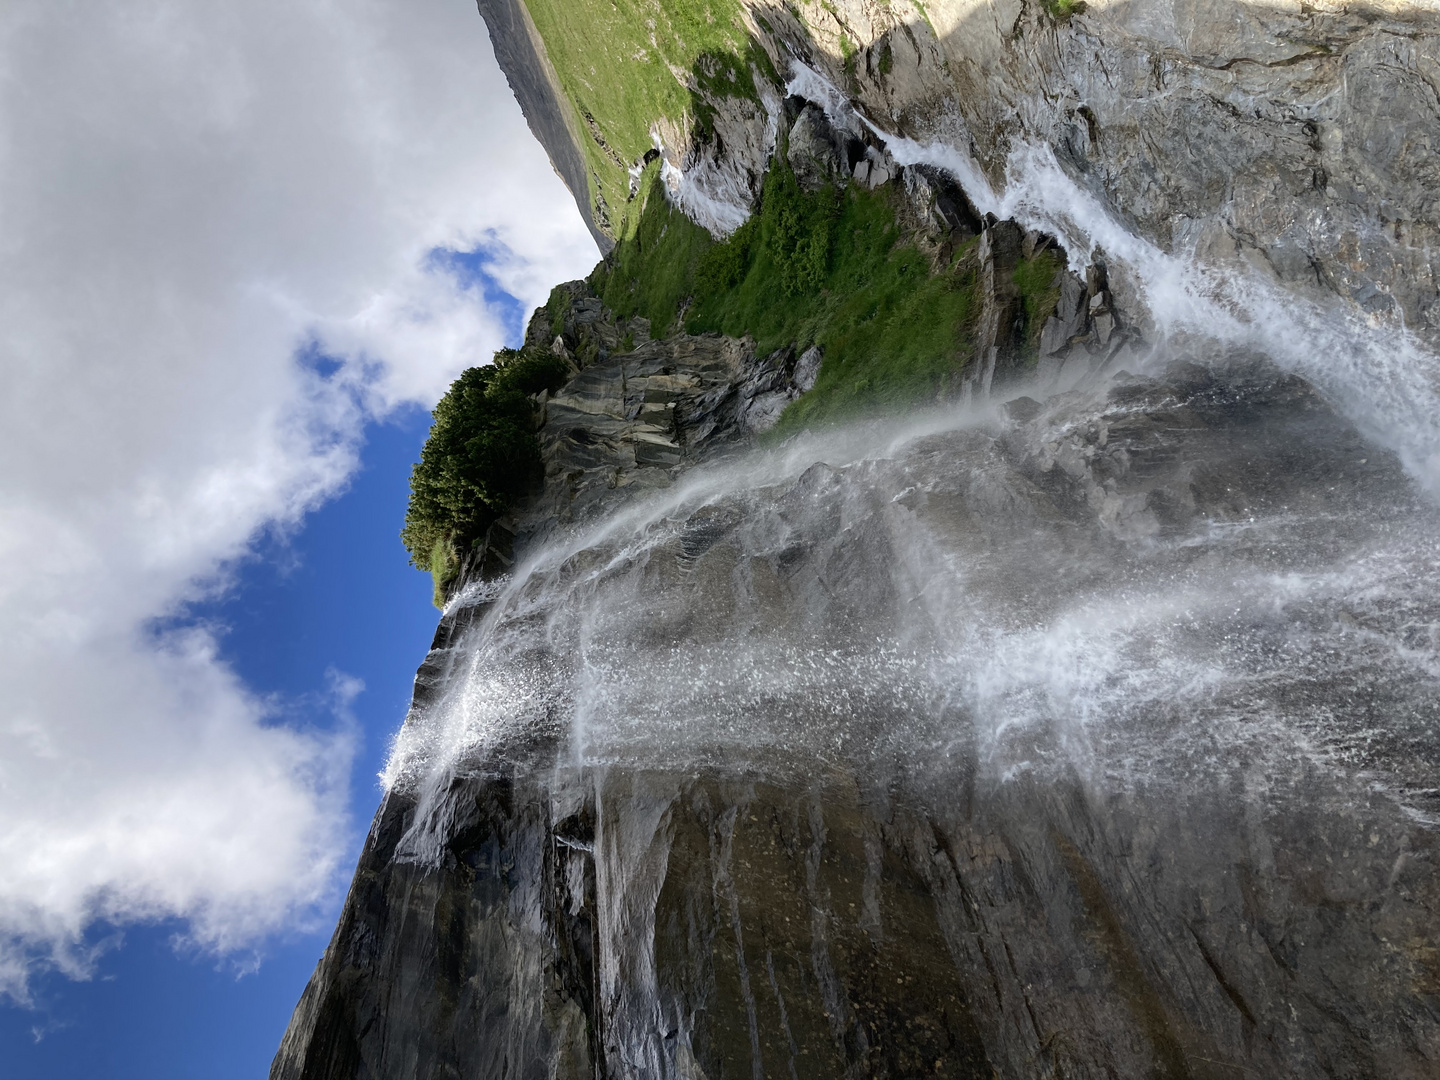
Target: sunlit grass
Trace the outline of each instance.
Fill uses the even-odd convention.
[[[731,0],[524,0],[582,130],[581,149],[610,209],[613,229],[620,234],[630,186],[626,169],[652,147],[650,128],[662,116],[678,123],[688,115],[703,131],[708,121],[704,103],[693,98],[692,85],[709,87],[722,96],[756,98],[750,72],[752,64],[773,79],[769,58],[751,40],[740,19],[740,4]],[[608,154],[595,137],[598,133],[612,152]]]
[[[667,203],[656,179],[647,186],[638,228],[592,276],[592,285],[616,315],[648,317],[657,338],[679,329],[753,337],[761,354],[789,345],[799,350],[819,344],[825,358],[815,387],[786,411],[777,430],[782,434],[801,427],[933,399],[952,386],[974,352],[969,334],[975,315],[977,276],[969,245],[937,272],[926,255],[900,238],[891,189],[872,192],[853,186],[807,194],[798,187],[780,155],[765,180],[760,212],[730,239],[719,244]]]
[[[1045,10],[1055,19],[1061,21],[1068,20],[1071,16],[1084,13],[1087,7],[1085,0],[1044,0]]]

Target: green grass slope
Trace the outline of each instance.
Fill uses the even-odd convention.
[[[752,68],[779,84],[768,57],[749,35],[734,0],[523,0],[544,42],[550,60],[584,133],[582,149],[591,173],[591,204],[599,194],[611,215],[611,232],[624,236],[623,209],[629,197],[628,168],[652,148],[651,126],[663,117],[682,127],[693,122],[703,133],[708,123],[707,96],[758,100]]]
[[[635,230],[590,277],[593,289],[618,316],[646,316],[657,338],[681,330],[753,337],[761,353],[788,345],[823,347],[824,361],[815,388],[790,407],[781,419],[778,432],[935,399],[953,385],[974,354],[970,334],[977,313],[977,268],[971,241],[940,268],[901,235],[893,200],[901,196],[891,187],[871,192],[855,185],[805,192],[779,154],[764,182],[760,211],[728,240],[718,243],[666,201],[657,176],[649,176]]]

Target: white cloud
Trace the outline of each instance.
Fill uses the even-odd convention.
[[[467,0],[145,0],[99,5],[47,0],[11,0],[0,20],[0,790],[0,992],[21,998],[35,964],[86,973],[85,929],[97,919],[188,918],[195,941],[221,950],[243,947],[300,917],[334,892],[350,750],[345,725],[307,732],[280,724],[224,664],[203,628],[156,636],[148,627],[202,592],[268,523],[292,523],[345,483],[365,420],[407,401],[431,404],[458,371],[500,345],[503,327],[475,293],[425,259],[433,248],[495,247],[500,279],[528,305],[593,263],[595,252],[570,199],[531,138],[492,57],[483,24]],[[314,339],[348,362],[327,380],[294,361],[296,349]]]

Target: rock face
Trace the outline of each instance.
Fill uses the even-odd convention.
[[[1237,3],[1219,0],[1160,6],[1136,2],[1094,3],[1066,22],[1047,21],[1038,4],[1009,3],[928,5],[949,79],[937,81],[917,54],[916,83],[954,88],[943,107],[936,101],[922,127],[942,125],[945,107],[957,108],[996,178],[1008,153],[1021,139],[1051,146],[1069,173],[1168,251],[1200,247],[1208,259],[1244,258],[1299,292],[1339,296],[1362,311],[1440,337],[1434,242],[1440,165],[1431,150],[1440,134],[1440,71],[1434,60],[1440,12],[1433,3]],[[861,98],[873,108],[912,106],[860,76]]]
[[[822,109],[813,104],[803,105],[788,134],[787,155],[789,164],[801,186],[811,190],[817,190],[836,178],[850,175],[849,164],[843,155],[840,143]]]
[[[1072,391],[1012,399],[999,413],[723,459],[635,500],[663,434],[682,458],[706,439],[743,441],[745,386],[768,367],[731,340],[682,338],[596,361],[548,403],[546,518],[568,504],[577,524],[521,551],[513,578],[462,595],[441,622],[340,924],[278,1053],[271,1077],[1132,1076],[1427,1077],[1440,1062],[1440,876],[1436,873],[1438,525],[1391,456],[1367,443],[1302,381],[1245,355],[1138,378],[1109,365]]]
[[[753,341],[711,334],[650,340],[648,320],[616,320],[579,280],[566,285],[573,302],[551,347],[584,365],[565,386],[542,402],[540,434],[546,481],[537,498],[527,505],[522,522],[515,523],[525,546],[616,509],[632,496],[671,485],[681,472],[702,460],[713,461],[751,445],[753,437],[773,427],[784,407],[813,385],[821,354],[815,347],[798,360],[790,348],[757,357]],[[539,344],[551,329],[542,309],[533,320],[526,340]]]

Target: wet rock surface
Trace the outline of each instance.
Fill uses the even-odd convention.
[[[509,583],[446,614],[454,626],[429,657],[344,914],[278,1054],[272,1076],[1141,1076],[1428,1077],[1440,1061],[1440,876],[1435,868],[1440,662],[1436,519],[1390,455],[1363,439],[1304,382],[1249,356],[1205,364],[1181,357],[1134,374],[1112,366],[1067,390],[1051,379],[999,409],[718,461],[537,553]],[[591,396],[597,425],[625,424],[613,377]]]

